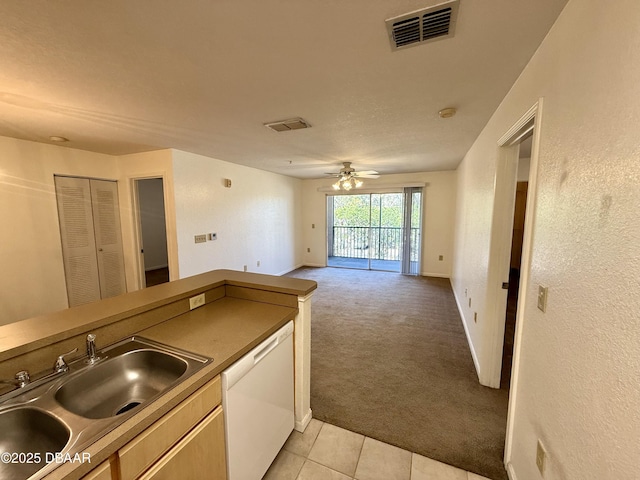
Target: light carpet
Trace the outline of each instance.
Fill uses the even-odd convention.
[[[311,407],[315,418],[496,480],[507,480],[503,464],[508,392],[484,387],[479,384],[470,351],[448,279],[404,276],[394,273],[334,268],[301,268],[287,275],[319,282],[312,303],[311,348]]]

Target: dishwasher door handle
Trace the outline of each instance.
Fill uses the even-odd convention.
[[[246,353],[245,356],[238,360],[232,365],[222,372],[222,386],[223,390],[227,390],[231,388],[241,379],[246,375],[276,348],[284,342],[293,332],[293,322],[289,322],[286,326],[266,339],[252,350]]]
[[[258,364],[263,358],[275,348],[276,348],[279,343],[279,338],[276,337],[263,348],[258,352],[254,355],[254,365]]]

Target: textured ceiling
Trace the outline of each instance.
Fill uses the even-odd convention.
[[[383,20],[436,3],[440,0],[328,0],[323,2],[284,0],[109,0],[24,1],[3,1],[0,5],[0,135],[46,142],[51,134],[70,138],[66,146],[111,154],[123,154],[163,148],[175,148],[257,168],[302,178],[321,177],[325,171],[337,171],[343,161],[352,161],[355,169],[375,169],[382,173],[454,170],[553,24],[567,0],[461,0],[455,37],[392,52]],[[263,123],[300,116],[313,126],[309,129],[274,134]],[[458,108],[458,115],[446,120],[438,118],[438,110],[451,106]]]

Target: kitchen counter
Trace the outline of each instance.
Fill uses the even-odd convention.
[[[212,358],[214,361],[142,409],[136,414],[83,450],[91,459],[91,463],[67,463],[61,465],[43,478],[47,480],[78,480],[107,459],[131,440],[289,321],[294,320],[294,349],[296,429],[302,432],[312,417],[309,402],[311,296],[318,284],[307,280],[223,270],[218,270],[31,319],[0,327],[0,374],[8,378],[17,370],[28,369],[33,372],[45,371],[58,354],[79,347],[82,352],[86,333],[96,333],[99,349],[121,339],[136,335]],[[205,304],[191,311],[189,299],[196,295],[205,295]]]
[[[214,361],[196,374],[149,405],[118,427],[84,450],[91,455],[91,465],[83,464],[66,464],[62,465],[45,477],[46,480],[74,480],[79,479],[165,414],[171,409],[240,358],[289,321],[295,318],[298,309],[229,297],[225,297],[218,300],[139,332],[140,336],[213,358]]]
[[[140,332],[140,336],[206,356],[214,358],[212,377],[221,372],[272,334],[289,321],[294,319],[297,309],[226,297],[217,301]]]

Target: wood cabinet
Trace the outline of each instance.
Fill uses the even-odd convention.
[[[111,469],[110,462],[106,460],[97,467],[81,479],[83,480],[112,480]]]
[[[222,480],[226,479],[226,464],[224,444],[224,423],[221,405],[196,427],[145,473],[141,476],[139,480],[207,480],[211,479]]]
[[[223,412],[221,404],[221,384],[219,375],[190,396],[119,450],[112,458],[113,462],[106,461],[82,479],[85,480],[158,480],[169,479],[192,480],[226,480],[226,461]]]
[[[201,421],[221,403],[221,389],[220,378],[219,376],[197,391],[159,420],[118,451],[121,476],[122,480],[132,480],[137,478]],[[224,446],[224,433],[221,440]]]
[[[226,480],[226,462],[223,413],[221,402],[221,382],[218,376],[193,394],[118,451],[119,480],[152,480],[168,479],[195,480]]]

